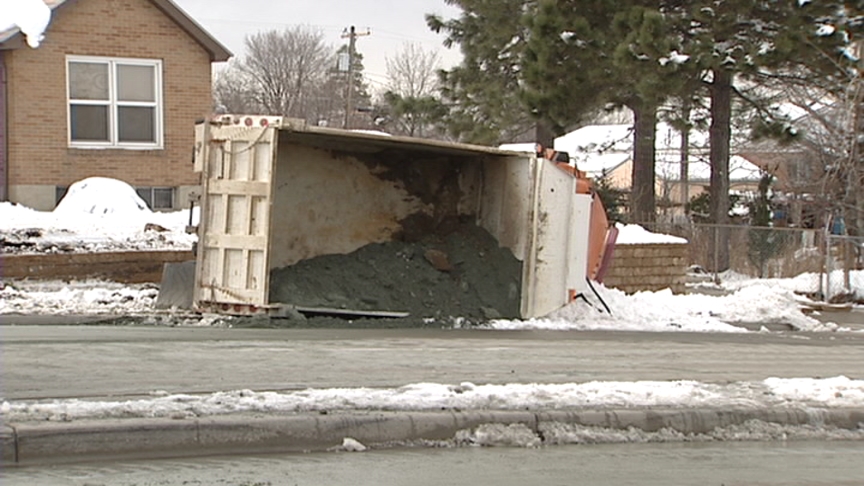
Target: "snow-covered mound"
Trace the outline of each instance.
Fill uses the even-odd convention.
[[[70,186],[67,193],[54,209],[54,214],[68,216],[80,213],[85,213],[95,215],[137,215],[141,212],[152,213],[144,200],[140,198],[133,187],[122,181],[114,179],[99,177],[92,177],[76,182]]]
[[[54,211],[37,211],[17,204],[5,202],[0,203],[0,250],[4,253],[36,253],[81,252],[170,249],[189,250],[197,238],[195,234],[187,234],[185,230],[190,218],[188,210],[172,212],[152,212],[129,184],[119,180],[94,177],[74,183]],[[197,224],[199,215],[196,207],[191,224]]]

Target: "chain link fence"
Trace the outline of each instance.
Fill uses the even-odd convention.
[[[856,270],[864,269],[864,238],[848,236],[827,235],[827,250],[825,256],[824,272],[822,277],[823,295],[829,297],[825,300],[840,302],[864,299],[863,295],[856,295],[856,289],[864,288],[864,275]]]
[[[864,267],[863,238],[831,235],[822,230],[811,229],[698,224],[652,223],[641,225],[650,231],[682,237],[690,242],[690,264],[694,274],[710,275],[715,283],[736,278],[777,278],[792,279],[795,291],[817,300],[848,300],[855,298],[854,289],[861,288],[857,279],[862,277],[855,271]]]

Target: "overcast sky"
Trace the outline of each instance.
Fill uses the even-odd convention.
[[[358,37],[356,49],[364,56],[364,65],[367,78],[374,87],[381,87],[386,80],[386,57],[392,57],[407,43],[420,43],[423,48],[440,50],[443,67],[450,67],[459,61],[458,48],[447,50],[442,44],[444,36],[430,31],[425,22],[425,14],[430,13],[450,18],[457,17],[461,10],[446,4],[443,0],[197,0],[175,0],[175,2],[238,57],[243,55],[243,42],[246,35],[263,31],[303,25],[321,29],[327,42],[337,46],[348,40],[340,38],[343,31],[353,24],[358,32],[370,31],[371,35]]]

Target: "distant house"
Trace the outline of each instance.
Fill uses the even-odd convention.
[[[52,10],[52,21],[38,50],[27,47],[17,27],[0,32],[0,199],[20,203],[40,210],[51,210],[70,183],[91,176],[113,177],[131,184],[153,208],[183,207],[186,193],[198,185],[191,161],[194,139],[194,122],[211,112],[211,63],[227,60],[232,54],[170,0],[44,0]]]
[[[666,123],[659,123],[657,127],[655,152],[656,160],[656,192],[659,208],[670,215],[683,214],[683,203],[708,190],[710,183],[710,165],[708,161],[708,145],[707,134],[693,131],[690,136],[686,184],[682,184],[680,133]],[[632,150],[633,131],[631,124],[587,125],[555,139],[555,149],[567,152],[577,167],[595,179],[603,179],[612,187],[629,191],[632,185]],[[730,192],[756,191],[762,170],[741,155],[733,155],[730,159]]]
[[[792,107],[783,107],[790,112],[791,123],[798,135],[795,139],[780,141],[772,139],[765,139],[750,143],[740,149],[740,153],[754,163],[775,175],[776,181],[774,187],[775,199],[785,218],[779,223],[808,228],[819,227],[831,216],[837,214],[842,206],[844,196],[850,189],[843,166],[852,157],[850,141],[854,140],[850,128],[854,118],[845,103],[825,105],[819,104],[806,111]]]

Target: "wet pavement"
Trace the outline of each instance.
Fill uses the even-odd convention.
[[[458,383],[563,383],[602,380],[626,381],[683,379],[716,382],[761,380],[770,377],[828,377],[841,375],[861,379],[864,333],[657,333],[565,331],[510,331],[387,329],[243,329],[44,325],[40,326],[0,326],[0,365],[3,369],[0,396],[7,400],[55,398],[145,396],[153,392],[200,393],[237,389],[274,390],[343,387],[396,387],[419,382]]]
[[[859,486],[864,475],[864,442],[839,441],[835,442],[733,442],[570,445],[529,449],[519,448],[399,449],[346,453],[284,454],[141,461],[130,461],[6,469],[1,483],[5,486],[162,486],[196,485],[248,486],[409,485],[415,486],[462,485],[581,485],[688,486],[692,485],[725,486],[761,485],[782,486]]]

